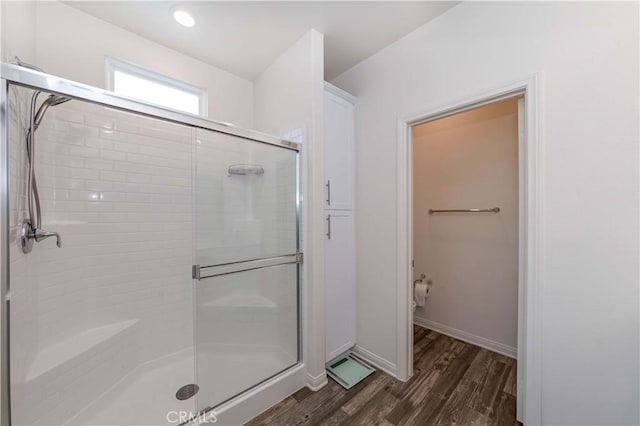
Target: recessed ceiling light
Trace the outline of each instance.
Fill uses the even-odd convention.
[[[174,10],[173,15],[174,19],[180,24],[186,27],[191,27],[195,26],[195,19],[187,12],[183,10]]]

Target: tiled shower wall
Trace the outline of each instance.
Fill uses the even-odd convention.
[[[11,189],[11,268],[12,396],[14,423],[25,424],[64,421],[137,366],[193,346],[192,250],[192,128],[131,115],[75,100],[50,109],[36,134],[36,168],[43,213],[42,228],[61,233],[63,247],[58,250],[52,238],[34,245],[32,254],[22,254],[15,239],[18,226],[26,215],[24,201],[25,139],[20,117],[26,117],[26,89],[13,89],[10,147]]]

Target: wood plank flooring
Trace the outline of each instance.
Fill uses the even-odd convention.
[[[385,425],[516,425],[515,415],[516,405],[516,361],[510,358],[420,327],[414,326],[414,376],[407,382],[402,382],[384,373],[378,371],[347,392],[331,379],[325,387],[315,393],[305,388],[279,403],[248,423],[252,426],[263,425]]]

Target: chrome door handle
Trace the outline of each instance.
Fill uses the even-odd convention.
[[[328,229],[328,233],[327,231],[326,235],[330,241],[331,237],[331,215],[329,214],[326,219],[327,221]]]
[[[331,206],[331,192],[330,194],[331,189],[331,185],[330,180],[327,180],[327,182],[325,185],[327,189],[327,197],[326,201],[327,205]]]
[[[60,235],[56,232],[52,232],[37,228],[34,228],[29,220],[25,219],[23,222],[20,233],[21,246],[24,253],[30,253],[32,250],[34,241],[39,242],[51,237],[56,237],[56,244],[59,249],[61,246],[61,239]]]

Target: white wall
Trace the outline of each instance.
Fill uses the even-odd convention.
[[[292,138],[303,144],[302,154],[303,216],[303,249],[305,256],[303,283],[305,301],[303,308],[305,323],[304,357],[311,386],[320,386],[327,382],[324,367],[324,261],[323,185],[324,181],[322,136],[323,128],[323,101],[324,87],[323,64],[324,57],[323,36],[315,30],[311,30],[285,52],[255,80],[255,108],[254,113],[256,130]]]
[[[105,89],[105,56],[109,56],[141,66],[206,89],[208,93],[208,116],[213,119],[232,123],[242,127],[253,127],[253,86],[252,82],[239,77],[122,29],[57,1],[43,2],[2,2],[3,25],[2,36],[3,58],[12,58],[17,54],[22,60],[36,64],[48,73]]]
[[[517,345],[518,297],[518,107],[515,99],[487,106],[424,124],[413,128],[413,202],[414,280],[423,272],[432,283],[430,295],[423,308],[417,307],[414,317],[416,323],[459,336],[514,357]],[[500,208],[499,214],[429,214],[429,209],[491,208],[496,206]]]
[[[1,25],[0,29],[1,45],[1,56],[2,61],[14,60],[16,55],[23,61],[31,63],[35,62],[35,36],[34,32],[35,24],[35,16],[36,2],[30,1],[3,1],[0,5]]]
[[[638,340],[639,336],[638,297],[638,3],[488,3],[464,2],[340,76],[333,82],[359,98],[356,110],[357,157],[356,200],[357,220],[358,344],[392,362],[396,362],[396,210],[396,148],[398,119],[517,81],[539,72],[542,80],[541,112],[542,116],[543,182],[542,287],[542,419],[545,424],[638,424]]]

